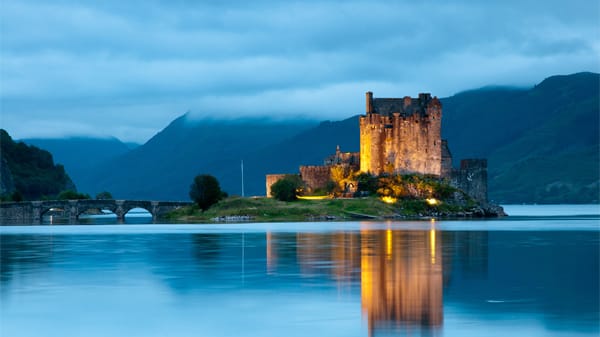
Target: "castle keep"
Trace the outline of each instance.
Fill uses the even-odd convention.
[[[443,172],[442,167],[449,163],[443,163],[441,131],[442,110],[440,101],[429,94],[419,94],[418,98],[405,97],[401,98],[373,98],[372,92],[366,92],[366,114],[360,117],[360,171],[377,175],[384,173],[397,173],[401,174],[412,173],[428,174],[441,176]]]

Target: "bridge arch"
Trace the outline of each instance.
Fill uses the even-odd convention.
[[[153,213],[151,209],[149,209],[141,207],[132,207],[134,208],[127,209],[124,214],[123,216],[132,215],[131,211],[136,210],[143,210],[147,212],[152,217],[156,216]]]
[[[154,219],[155,215],[154,208],[151,201],[130,201],[128,200],[123,202],[120,208],[118,215],[121,219],[124,219],[125,215],[131,211],[132,209],[139,208],[143,209],[149,212],[152,216]]]
[[[64,205],[58,205],[54,206],[44,206],[40,208],[40,211],[39,216],[42,217],[52,210],[54,209],[56,210],[60,210],[66,213],[70,211],[69,210],[68,207],[64,207]]]
[[[52,200],[50,201],[42,201],[39,205],[39,211],[38,215],[40,220],[42,219],[44,215],[53,209],[63,210],[65,216],[70,217],[72,209],[71,205],[68,200]]]
[[[101,211],[106,210],[107,210],[116,215],[116,205],[113,204],[112,206],[102,206],[98,207],[90,205],[91,206],[79,206],[77,212],[77,218],[84,213],[89,210],[93,210],[97,209]]]

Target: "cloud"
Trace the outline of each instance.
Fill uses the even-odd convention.
[[[599,71],[600,35],[600,5],[585,1],[550,1],[543,4],[533,0],[509,1],[491,3],[466,0],[449,2],[327,1],[279,2],[263,0],[251,2],[189,1],[85,1],[3,1],[0,6],[0,102],[2,126],[17,137],[41,135],[51,127],[56,136],[72,134],[76,131],[98,133],[96,125],[103,125],[102,132],[129,140],[144,141],[165,126],[169,121],[188,110],[199,116],[215,113],[230,117],[266,114],[338,119],[362,112],[364,91],[371,90],[381,96],[404,96],[426,91],[438,96],[447,96],[460,91],[490,84],[531,85],[550,75],[583,71]]]

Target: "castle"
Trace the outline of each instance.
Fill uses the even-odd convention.
[[[447,180],[454,186],[462,190],[480,202],[487,202],[487,159],[468,159],[462,160],[459,168],[453,168],[451,155],[447,141],[441,138],[442,105],[438,98],[426,93],[419,94],[417,98],[406,97],[402,98],[373,98],[373,92],[366,92],[366,114],[359,117],[360,133],[360,153],[341,152],[338,145],[335,154],[325,159],[323,166],[300,166],[300,175],[309,190],[323,188],[331,179],[332,168],[337,167],[378,175],[385,173],[392,174],[407,174],[414,173],[434,176]],[[284,175],[267,175],[267,196],[270,196],[270,186]],[[343,187],[347,194],[354,193],[356,186],[352,182]]]
[[[419,94],[418,98],[405,97],[401,98],[373,98],[372,92],[366,92],[366,114],[359,119],[360,127],[360,171],[378,175],[385,173],[416,173],[440,176],[448,176],[452,167],[450,154],[447,148],[447,143],[441,139],[441,127],[442,109],[440,101],[429,94]]]

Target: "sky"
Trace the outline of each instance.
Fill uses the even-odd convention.
[[[127,0],[70,1],[0,0],[0,123],[15,139],[77,136],[116,137],[124,141],[143,143],[185,112],[193,119],[207,117],[232,119],[250,116],[339,120],[364,112],[364,92],[373,91],[375,97],[415,97],[420,91],[444,98],[465,90],[491,85],[531,86],[552,75],[589,71],[600,72],[600,4],[597,0],[415,1],[247,1]]]

